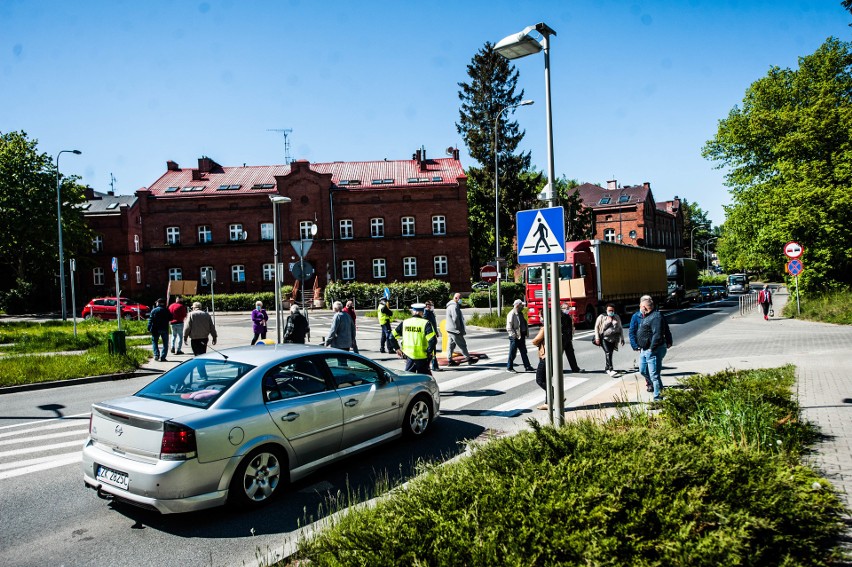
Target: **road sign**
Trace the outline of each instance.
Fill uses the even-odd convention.
[[[519,211],[516,216],[518,251],[518,263],[523,264],[554,262],[564,262],[566,258],[564,220],[564,211],[562,207],[553,207],[549,208]]]
[[[314,274],[314,269],[313,265],[308,261],[303,262],[304,266],[304,274],[302,274],[302,269],[301,262],[296,262],[292,264],[291,272],[297,280],[306,280],[312,278]]]
[[[112,271],[115,273],[117,273],[118,269],[118,264],[117,259],[116,257],[112,257],[111,263]]]
[[[802,255],[803,251],[803,247],[798,243],[794,241],[786,243],[785,247],[784,252],[786,256],[792,259],[798,259]]]
[[[480,268],[480,278],[484,281],[491,283],[496,282],[498,274],[496,267],[487,265]]]
[[[306,256],[313,243],[313,240],[294,240],[290,242],[297,254],[300,258]]]
[[[786,265],[786,269],[789,274],[793,276],[798,276],[803,270],[803,266],[802,261],[795,259],[789,261]]]
[[[384,296],[386,300],[390,300],[391,294],[391,293],[388,287],[385,287],[384,290]]]

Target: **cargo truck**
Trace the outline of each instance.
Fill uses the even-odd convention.
[[[667,260],[668,293],[666,302],[671,305],[678,306],[684,303],[696,301],[699,296],[699,270],[697,262],[693,259],[687,258],[677,258]]]
[[[649,295],[660,305],[667,295],[666,257],[663,251],[596,240],[566,242],[566,262],[558,264],[560,283],[560,300],[568,305],[576,325],[584,323],[591,326],[607,303],[614,303],[620,313],[635,310],[642,295]],[[541,324],[543,304],[542,281],[542,266],[530,265],[525,270],[526,297],[529,324]]]

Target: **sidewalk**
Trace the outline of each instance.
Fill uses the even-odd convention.
[[[768,368],[791,364],[796,366],[796,393],[805,419],[817,425],[825,437],[806,460],[834,484],[848,510],[852,508],[852,381],[849,374],[852,367],[852,327],[787,319],[777,317],[765,322],[758,308],[745,316],[731,315],[701,336],[679,343],[675,334],[675,343],[665,358],[662,376],[664,385],[676,384],[679,376],[715,373],[729,368],[742,369]],[[632,402],[650,402],[652,394],[645,392],[643,377],[629,372],[589,398],[579,400],[569,408],[568,418],[612,415],[615,397]],[[774,313],[780,314],[789,297],[786,289],[779,289],[774,296]],[[755,337],[764,337],[759,351],[755,350]]]

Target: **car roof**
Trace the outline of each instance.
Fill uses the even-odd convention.
[[[287,343],[270,345],[259,343],[253,346],[244,346],[225,349],[217,351],[210,351],[195,358],[221,359],[224,354],[231,361],[260,366],[280,360],[286,357],[297,356],[307,354],[314,354],[331,353],[340,355],[345,352],[338,349],[316,345]],[[358,356],[348,352],[346,354]]]

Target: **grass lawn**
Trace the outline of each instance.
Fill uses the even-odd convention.
[[[806,296],[800,295],[800,301],[801,315],[797,314],[797,309],[795,291],[795,286],[787,286],[790,295],[784,309],[783,316],[788,317],[837,324],[852,324],[852,291],[848,290],[836,291]]]

